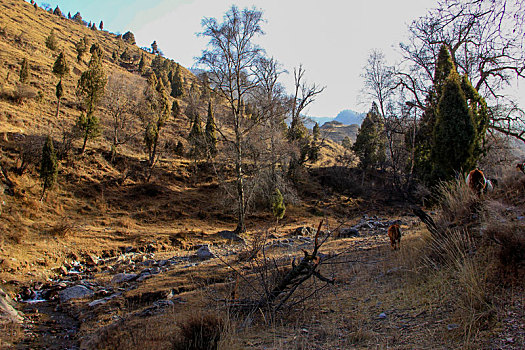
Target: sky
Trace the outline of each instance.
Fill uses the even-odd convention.
[[[53,9],[57,4],[66,15],[69,11],[73,16],[79,10],[84,20],[97,22],[103,21],[105,30],[122,34],[129,30],[134,33],[138,46],[149,46],[155,40],[165,56],[188,68],[195,67],[195,57],[199,56],[209,40],[195,35],[202,31],[201,20],[205,17],[215,17],[221,22],[225,12],[234,4],[241,8],[255,8],[263,11],[265,35],[256,40],[265,50],[268,56],[274,56],[288,72],[281,81],[290,93],[293,86],[293,68],[301,64],[306,71],[305,77],[307,81],[327,88],[305,112],[308,116],[323,117],[335,117],[341,110],[348,109],[360,112],[367,111],[371,103],[362,94],[363,83],[361,77],[369,52],[375,48],[384,52],[390,64],[400,59],[399,43],[407,39],[407,26],[413,20],[423,15],[436,4],[436,0],[323,0],[147,0],[91,0],[87,1],[73,0],[48,0]]]

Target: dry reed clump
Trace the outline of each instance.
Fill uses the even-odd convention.
[[[438,187],[438,193],[437,197],[439,205],[439,214],[436,219],[436,223],[439,227],[444,229],[451,228],[464,228],[469,229],[474,225],[478,224],[483,201],[470,189],[463,178],[459,178],[449,182],[443,182]]]
[[[209,313],[193,316],[179,325],[179,331],[173,344],[173,350],[213,350],[217,349],[225,328],[225,324],[223,321],[218,315]]]
[[[491,282],[494,272],[494,260],[491,254],[491,246],[486,239],[480,239],[485,234],[486,221],[487,201],[484,196],[479,197],[469,189],[463,180],[459,179],[448,183],[441,184],[439,190],[438,214],[435,221],[441,235],[435,234],[427,239],[427,246],[421,250],[421,257],[425,264],[432,271],[429,276],[435,276],[446,284],[447,295],[443,297],[442,302],[454,302],[455,316],[463,327],[463,337],[467,344],[476,340],[479,332],[490,327],[496,314],[494,299],[495,287]]]

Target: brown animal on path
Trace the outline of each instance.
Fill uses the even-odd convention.
[[[466,178],[466,182],[470,189],[475,192],[478,196],[482,194],[486,188],[487,186],[487,181],[482,171],[476,168],[470,172]]]
[[[388,229],[388,235],[390,239],[392,250],[400,249],[400,246],[401,232],[399,224],[392,224]]]

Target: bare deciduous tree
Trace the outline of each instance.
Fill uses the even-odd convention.
[[[263,20],[261,11],[254,9],[245,9],[241,11],[233,5],[225,15],[223,22],[219,23],[215,18],[206,18],[202,20],[203,31],[200,35],[209,38],[208,49],[204,50],[198,62],[208,70],[208,76],[219,95],[227,101],[229,111],[224,122],[233,128],[233,136],[231,137],[222,132],[218,123],[218,130],[224,140],[233,146],[237,193],[237,225],[236,232],[244,232],[247,199],[245,195],[245,177],[244,172],[245,162],[243,145],[249,134],[260,122],[257,117],[246,115],[245,104],[250,94],[258,84],[258,79],[255,73],[256,64],[263,50],[253,43],[253,39],[257,36],[263,34],[261,24]]]
[[[104,99],[104,105],[110,117],[110,137],[112,144],[111,152],[113,161],[117,153],[118,147],[126,143],[138,133],[133,131],[136,120],[134,118],[141,102],[142,96],[142,92],[145,88],[144,80],[134,75],[115,72],[109,77],[106,92]]]

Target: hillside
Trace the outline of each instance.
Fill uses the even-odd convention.
[[[323,137],[327,138],[337,143],[341,144],[342,140],[346,137],[350,138],[352,142],[355,142],[359,128],[359,125],[355,124],[350,125],[346,125],[340,122],[333,120],[335,121],[328,122],[322,125],[320,129]]]
[[[443,200],[430,209],[409,203],[385,169],[372,169],[367,173],[356,167],[356,157],[340,143],[346,135],[354,141],[359,126],[334,121],[323,124],[319,143],[309,133],[297,142],[288,140],[284,123],[259,123],[256,102],[242,106],[249,136],[237,145],[227,104],[202,79],[181,66],[184,93],[174,98],[176,62],[145,51],[109,32],[92,29],[21,0],[1,0],[0,9],[0,349],[217,349],[485,348],[523,349],[525,343],[524,260],[525,175],[514,170],[501,177],[496,191],[477,195],[462,181],[455,181],[440,189]],[[79,78],[89,68],[90,52],[78,62],[75,46],[84,36],[103,50],[102,66],[108,78],[104,98],[93,112],[100,120],[100,134],[89,140],[85,153],[73,127],[86,108],[75,92]],[[58,169],[55,185],[44,194],[40,175],[42,147],[48,134],[53,137]],[[58,79],[51,71],[60,51],[47,48],[46,39],[53,31],[71,69],[63,79],[64,94],[58,116],[55,89]],[[218,130],[217,154],[199,149],[212,141],[192,141],[189,130],[205,129],[212,105]],[[237,193],[242,185],[246,199],[246,232],[233,231],[238,221]],[[115,146],[114,117],[127,105],[124,133]],[[401,249],[392,249],[387,231],[394,224],[402,231]],[[180,108],[162,121],[150,119],[162,104]],[[31,73],[28,84],[19,81],[22,59],[28,59]],[[150,163],[152,128],[160,144]],[[245,159],[240,186],[234,156]],[[141,56],[145,55],[146,69],[138,70]],[[244,152],[233,153],[236,146]]]

